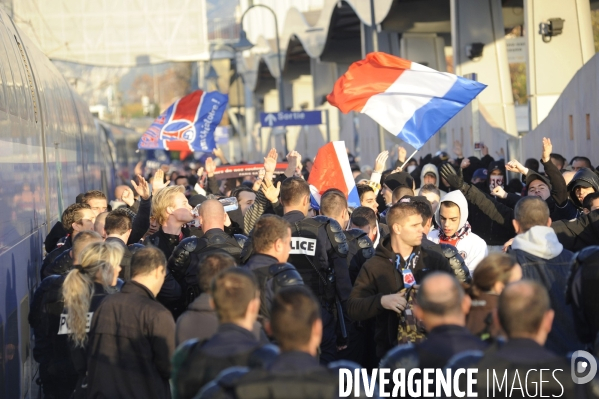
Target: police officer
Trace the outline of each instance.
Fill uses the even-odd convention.
[[[501,397],[531,397],[535,391],[540,391],[546,396],[570,398],[597,398],[598,384],[596,377],[590,383],[574,382],[572,377],[579,376],[576,370],[571,368],[577,360],[559,356],[544,347],[548,335],[552,327],[554,312],[550,306],[550,299],[546,289],[540,284],[531,280],[523,280],[509,284],[503,291],[498,299],[497,319],[508,339],[502,346],[495,345],[484,352],[459,355],[450,361],[449,367],[478,367],[477,387],[478,396],[485,396],[493,381],[486,381],[487,375],[497,375],[499,379],[507,378],[508,386],[503,388],[495,387]],[[521,379],[522,388],[516,389],[523,394],[514,395],[507,392],[513,381]],[[577,350],[573,356],[581,356]]]
[[[375,366],[375,361],[370,355],[374,350],[374,331],[371,327],[372,323],[364,322],[365,323],[351,322],[345,313],[344,317],[348,338],[347,346],[339,351],[339,358],[356,362],[363,365],[369,364]],[[365,262],[374,256],[374,251],[373,244],[367,233],[360,229],[345,229],[344,232],[348,245],[347,261],[350,280],[353,273],[355,278]],[[347,199],[341,191],[333,188],[328,190],[321,196],[320,209],[321,214],[331,218],[338,222],[343,227],[349,226],[350,217]]]
[[[326,364],[337,359],[337,346],[343,347],[347,344],[341,340],[338,344],[336,330],[343,338],[344,323],[336,323],[342,315],[341,309],[349,296],[351,288],[346,257],[348,252],[347,241],[342,228],[336,220],[323,216],[318,216],[314,218],[306,218],[310,205],[310,191],[309,186],[302,178],[292,177],[285,180],[281,185],[280,194],[284,212],[283,218],[291,224],[292,239],[289,262],[294,265],[301,275],[305,285],[309,287],[318,298],[322,308],[323,336],[321,347],[321,363]]]
[[[200,399],[233,398],[241,399],[248,398],[295,399],[314,398],[338,398],[339,394],[338,370],[328,369],[320,365],[316,357],[323,332],[323,324],[321,318],[321,306],[309,289],[298,286],[283,289],[274,297],[271,322],[273,333],[281,349],[281,354],[270,365],[263,369],[256,369],[246,372],[230,369],[223,372],[219,379],[207,385],[197,397]],[[350,368],[355,364],[345,361],[341,367]]]
[[[197,270],[198,266],[206,255],[216,252],[224,252],[230,254],[239,264],[239,259],[246,237],[241,235],[230,236],[224,232],[224,226],[226,215],[223,205],[217,200],[211,199],[203,202],[199,211],[199,219],[204,235],[199,238],[194,236],[183,240],[174,251],[168,262],[168,268],[172,274],[182,287],[184,306],[192,302],[200,293],[197,276]]]
[[[252,233],[252,245],[254,253],[244,266],[254,273],[257,279],[261,295],[260,315],[270,320],[270,309],[273,295],[276,290],[286,286],[303,284],[302,278],[293,265],[286,263],[289,257],[291,238],[291,226],[287,221],[277,215],[262,215],[256,223]]]
[[[45,278],[35,292],[30,306],[29,323],[34,330],[35,342],[33,353],[34,358],[40,365],[40,378],[45,398],[56,398],[69,397],[73,390],[77,379],[77,374],[71,358],[70,349],[66,334],[58,335],[61,315],[64,309],[64,302],[62,294],[62,289],[68,270],[61,275],[53,275]],[[72,242],[71,250],[75,265],[80,264],[80,255],[85,247],[94,242],[102,242],[102,238],[98,233],[91,231],[82,231],[76,235]]]
[[[216,311],[219,322],[219,326],[216,334],[206,341],[190,340],[180,346],[173,358],[173,369],[172,376],[175,399],[192,399],[204,385],[211,381],[224,369],[234,366],[251,366],[262,367],[269,363],[279,352],[271,345],[265,346],[259,343],[252,331],[258,315],[260,304],[259,292],[257,282],[253,273],[246,269],[234,267],[223,270],[213,279],[211,286],[211,295]]]

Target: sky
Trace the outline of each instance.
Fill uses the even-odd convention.
[[[238,4],[238,0],[206,0],[207,10],[207,15],[208,19],[234,17],[235,13],[235,8]]]

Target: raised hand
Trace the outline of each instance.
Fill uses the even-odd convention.
[[[264,167],[266,174],[270,173],[271,174],[275,172],[278,155],[278,154],[275,148],[271,149],[267,155],[264,159]]]
[[[164,172],[162,169],[158,169],[154,175],[152,182],[152,187],[154,194],[155,194],[162,189],[167,186],[170,182],[170,180],[164,181]]]
[[[523,166],[520,162],[514,159],[509,162],[505,165],[507,171],[520,173],[524,175],[528,174],[528,169]]]
[[[464,182],[461,168],[459,168],[457,174],[453,167],[450,164],[446,163],[442,165],[440,172],[442,178],[444,178],[452,189],[460,189],[464,184]]]
[[[407,153],[406,149],[405,148],[400,146],[399,148],[398,146],[398,160],[402,163],[404,163],[406,159]]]
[[[143,175],[143,170],[142,165],[143,167],[143,161],[141,161],[137,163],[134,169],[134,174],[137,175]]]
[[[502,186],[496,186],[491,192],[492,195],[500,198],[505,199],[507,196],[507,191],[506,193]]]
[[[453,151],[455,155],[459,158],[463,158],[463,149],[462,144],[460,141],[456,140],[454,142]]]
[[[481,147],[481,151],[484,157],[485,156],[489,154],[489,150],[487,146],[484,144],[482,144]]]
[[[542,160],[545,164],[546,163],[550,161],[550,155],[553,151],[552,143],[551,142],[550,138],[543,137],[543,145]]]
[[[375,161],[375,163],[374,172],[381,173],[385,170],[386,163],[389,156],[389,151],[384,151],[379,154],[378,155]]]
[[[260,190],[262,182],[263,182],[263,178],[258,177],[255,181],[252,187],[252,189],[254,192],[258,192],[256,191]]]
[[[271,182],[263,182],[261,183],[262,189],[262,191],[267,199],[273,204],[277,202],[279,197],[280,191],[281,182],[279,181],[275,187]]]
[[[130,207],[134,204],[134,196],[132,192],[128,187],[126,190],[124,190],[121,196],[120,200],[124,202]],[[131,183],[134,184],[136,183],[132,180]]]
[[[471,164],[469,159],[468,158],[464,158],[461,163],[460,166],[461,169],[465,169],[469,167],[470,165]]]
[[[505,152],[503,146],[502,148],[501,146],[500,151],[496,151],[496,153],[499,157],[500,159],[504,159],[505,157]]]
[[[138,194],[143,200],[148,200],[150,197],[150,189],[148,184],[146,180],[141,175],[137,175],[138,180],[140,184],[136,184],[134,180],[131,180],[131,183]],[[133,198],[131,198],[131,204],[125,198],[125,194],[132,196],[129,189],[124,191],[123,196],[123,201],[127,203],[130,207],[133,203]]]
[[[205,163],[205,169],[209,178],[213,177],[215,172],[216,166],[213,159],[211,157],[207,157]]]

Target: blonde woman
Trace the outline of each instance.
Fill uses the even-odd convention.
[[[74,267],[67,276],[64,282],[62,291],[64,300],[65,311],[59,332],[68,334],[72,349],[72,359],[79,376],[75,391],[75,398],[85,395],[82,391],[87,368],[86,346],[88,337],[89,328],[93,314],[105,297],[114,291],[117,284],[118,275],[121,270],[120,263],[123,256],[123,250],[120,245],[109,242],[94,242],[86,247],[81,254],[81,264]]]

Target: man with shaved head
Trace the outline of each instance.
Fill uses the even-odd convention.
[[[500,379],[507,377],[507,381],[512,381],[519,376],[526,375],[522,380],[522,387],[517,389],[531,393],[540,386],[545,397],[562,397],[567,398],[598,397],[595,393],[589,395],[593,384],[580,385],[571,383],[571,364],[566,357],[560,356],[551,351],[544,346],[553,324],[554,313],[548,292],[541,284],[530,280],[522,280],[509,284],[501,293],[495,318],[507,336],[508,341],[496,350],[486,352],[476,366],[479,370],[477,378],[479,397],[486,397],[487,383],[486,376],[494,371]],[[494,397],[523,397],[523,395],[512,396],[500,389],[500,393]]]
[[[426,340],[416,345],[409,344],[396,347],[389,351],[383,360],[381,367],[399,368],[409,358],[415,356],[419,359],[419,365],[413,367],[428,368],[443,368],[454,355],[468,350],[483,350],[488,346],[466,328],[466,316],[470,309],[471,301],[469,296],[465,294],[458,280],[452,274],[440,272],[434,272],[425,277],[416,295],[416,305],[414,309],[414,316],[418,319],[422,320],[429,333]]]
[[[224,227],[227,215],[222,204],[218,200],[210,199],[202,202],[199,211],[199,221],[204,234],[200,238],[193,236],[182,240],[175,250],[168,262],[168,269],[171,270],[183,288],[183,300],[186,306],[202,293],[197,277],[198,267],[207,255],[214,253],[226,253],[232,256],[238,264],[245,236],[233,238],[224,232]]]

